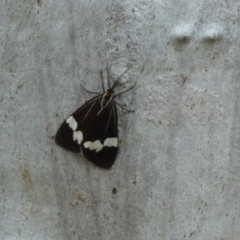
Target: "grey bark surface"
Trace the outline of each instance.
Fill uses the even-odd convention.
[[[240,1],[212,1],[206,0],[181,1],[177,0],[163,1],[82,1],[43,1],[12,1],[0,2],[0,49],[1,59],[0,134],[1,140],[0,151],[0,239],[24,239],[139,240],[177,240],[181,239],[212,240],[239,239],[240,231],[240,122],[239,65]],[[74,111],[92,96],[81,89],[80,84],[93,91],[101,91],[100,69],[104,70],[105,80],[107,60],[111,65],[110,74],[113,81],[128,68],[131,68],[122,81],[128,85],[137,84],[133,90],[118,98],[118,102],[130,109],[135,109],[135,113],[125,114],[119,109],[120,150],[116,163],[110,171],[105,171],[94,166],[79,155],[68,152],[55,145],[54,136],[63,119]]]

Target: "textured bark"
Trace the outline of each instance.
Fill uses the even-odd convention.
[[[215,240],[238,239],[240,232],[240,159],[239,144],[240,140],[239,47],[239,1],[212,1],[206,0],[180,1],[176,0],[164,1],[85,1],[81,0],[57,1],[12,1],[0,2],[1,29],[0,34],[1,73],[0,122],[1,135],[0,158],[1,165],[0,172],[0,233],[1,239],[38,239],[137,240],[178,239]],[[120,152],[113,168],[108,172],[94,166],[79,155],[70,153],[56,146],[53,138],[61,122],[93,95],[81,90],[80,84],[93,91],[102,91],[99,70],[103,68],[105,80],[107,60],[111,66],[110,75],[113,80],[130,67],[123,81],[126,85],[137,84],[134,90],[118,98],[118,102],[130,109],[135,109],[135,113],[125,114],[119,109]]]

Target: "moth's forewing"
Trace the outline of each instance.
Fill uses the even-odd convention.
[[[101,109],[101,104],[102,96],[98,96],[93,98],[88,101],[66,119],[62,124],[58,130],[55,139],[56,143],[63,148],[72,152],[78,153],[82,152],[86,159],[98,166],[107,169],[111,168],[115,161],[117,156],[118,148],[118,118],[116,106],[114,102],[112,102],[107,106]],[[80,134],[81,138],[74,138],[74,134]]]
[[[72,114],[69,117],[71,116],[75,119],[77,123],[77,127],[76,131],[81,131],[83,135],[83,139],[87,130],[95,120],[95,116],[94,112],[96,112],[100,110],[100,106],[98,103],[102,96],[98,96],[91,99],[85,103],[78,109]],[[79,153],[81,152],[80,145],[77,141],[73,139],[73,130],[69,125],[67,122],[68,117],[59,128],[56,134],[55,139],[56,144],[57,144],[63,148],[72,152]]]

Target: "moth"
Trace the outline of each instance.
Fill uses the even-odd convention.
[[[55,140],[56,144],[69,151],[83,154],[85,158],[100,168],[109,169],[111,168],[115,161],[117,156],[119,144],[118,133],[118,119],[117,104],[125,110],[130,112],[133,110],[127,110],[115,101],[115,97],[133,88],[135,84],[129,88],[116,94],[115,95],[114,91],[123,75],[129,70],[127,69],[122,75],[121,74],[110,88],[109,72],[107,68],[107,74],[108,88],[106,91],[104,84],[102,70],[100,72],[103,92],[100,94],[86,90],[81,84],[81,86],[85,91],[97,94],[97,95],[86,102],[63,122],[56,133]]]

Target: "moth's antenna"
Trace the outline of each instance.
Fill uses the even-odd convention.
[[[80,85],[84,91],[89,93],[94,94],[101,95],[97,92],[91,91],[87,89],[81,84]]]
[[[108,89],[110,89],[110,85],[109,74],[109,69],[108,60],[107,63],[107,77],[108,85]]]
[[[104,93],[105,91],[105,90],[103,78],[102,69],[100,71],[101,81],[102,79],[102,87]]]
[[[116,94],[114,94],[114,98],[115,97],[122,94],[122,93],[126,92],[130,90],[136,86],[136,81],[135,84],[127,89],[123,91]]]
[[[114,89],[116,85],[117,85],[119,81],[122,77],[124,74],[128,72],[129,68],[128,69],[124,71],[124,73],[120,75],[114,83],[112,87],[110,88],[113,89]]]

